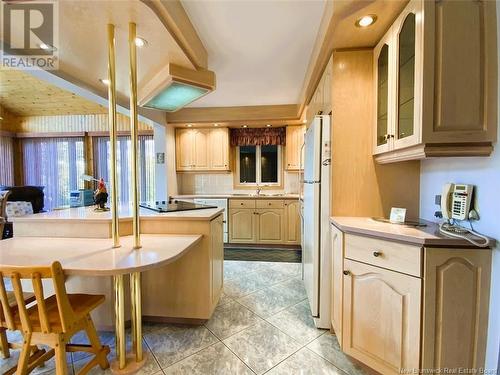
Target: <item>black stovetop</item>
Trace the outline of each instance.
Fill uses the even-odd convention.
[[[172,200],[166,201],[144,202],[140,202],[140,207],[152,210],[156,212],[161,213],[181,211],[204,209],[217,208],[216,206],[212,206],[192,203],[190,202],[176,200]]]

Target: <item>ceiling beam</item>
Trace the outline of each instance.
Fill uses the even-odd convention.
[[[208,54],[204,46],[180,1],[178,0],[140,0],[154,12],[169,32],[190,61],[199,70],[208,69]]]

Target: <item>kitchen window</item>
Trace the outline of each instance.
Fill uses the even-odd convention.
[[[237,181],[239,186],[257,186],[264,185],[277,186],[281,185],[281,146],[275,145],[261,146],[241,146],[237,147]]]

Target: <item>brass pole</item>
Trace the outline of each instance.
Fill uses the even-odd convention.
[[[133,208],[132,212],[133,222],[133,226],[134,248],[137,249],[141,247],[140,236],[139,211],[138,175],[138,124],[137,101],[137,70],[136,47],[135,41],[136,39],[136,23],[129,23],[129,49],[130,59],[129,63],[130,67],[129,77],[130,91],[130,111],[131,133],[131,143],[132,147],[131,151],[132,165],[132,196]]]
[[[117,138],[116,123],[116,91],[115,68],[115,48],[114,25],[108,23],[107,27],[108,39],[108,78],[109,82],[108,87],[108,116],[110,139],[111,163],[111,174],[110,178],[111,190],[111,203],[112,225],[112,229],[113,247],[120,247],[119,230],[118,225],[118,205],[117,182],[118,183],[116,165],[117,160],[116,151]]]
[[[124,304],[124,275],[115,275],[114,278],[115,302],[115,330],[116,350],[116,354],[118,361],[118,365],[120,370],[125,368],[126,364],[126,342],[125,327]]]
[[[131,318],[132,322],[132,333],[133,347],[134,349],[136,362],[141,362],[143,359],[142,334],[142,307],[141,284],[141,272],[135,272],[130,274],[131,294],[132,316]]]

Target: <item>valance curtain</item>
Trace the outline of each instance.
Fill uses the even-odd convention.
[[[13,146],[13,138],[5,136],[0,136],[0,185],[4,185],[11,186],[14,184],[14,172],[13,153],[14,155]]]
[[[280,127],[278,128],[253,128],[231,129],[230,132],[230,138],[231,146],[246,146],[269,145],[286,145],[286,127]]]

